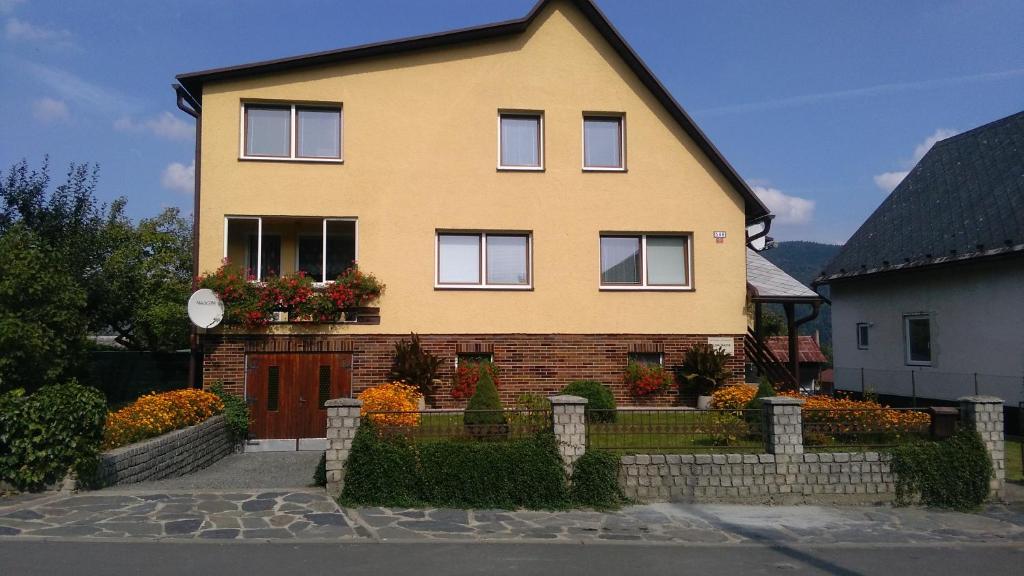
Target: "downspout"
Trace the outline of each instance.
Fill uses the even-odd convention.
[[[176,103],[178,108],[195,119],[194,187],[193,207],[192,270],[192,290],[197,289],[200,210],[200,173],[201,151],[201,106],[195,98],[180,84],[172,84],[176,94]],[[201,387],[202,383],[200,378],[201,352],[197,329],[194,325],[190,327],[190,337],[189,387],[194,388]]]
[[[800,383],[800,370],[798,330],[800,326],[817,318],[819,314],[821,303],[817,302],[811,303],[812,307],[811,313],[803,318],[795,319],[795,303],[784,303],[784,308],[787,318],[788,342],[788,350],[791,367],[791,371],[799,391]]]

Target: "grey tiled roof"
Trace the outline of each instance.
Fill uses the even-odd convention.
[[[844,278],[1012,253],[1024,254],[1024,111],[936,143],[892,193],[855,233],[817,279],[816,284]]]
[[[818,300],[821,296],[770,262],[755,251],[748,248],[746,262],[748,286],[752,289],[754,296],[763,299],[777,298]]]

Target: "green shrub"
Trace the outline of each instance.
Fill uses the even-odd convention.
[[[371,422],[364,419],[356,433],[345,467],[345,480],[340,500],[345,504],[360,505],[408,507],[418,504],[418,479],[415,448],[409,441],[401,436],[381,437]]]
[[[221,399],[224,405],[224,409],[223,413],[228,430],[234,442],[239,442],[244,441],[248,436],[249,432],[250,414],[249,407],[244,398],[225,391],[221,382],[216,382],[211,386],[210,390]]]
[[[70,471],[75,471],[85,484],[91,484],[96,478],[99,447],[102,440],[107,408],[103,395],[96,389],[80,385],[73,381],[66,384],[47,386],[30,395],[15,391],[0,395],[0,481],[8,482],[20,490],[40,490],[60,480]]]
[[[575,462],[571,482],[571,495],[574,505],[588,506],[599,509],[611,509],[619,506],[624,499],[618,484],[618,476],[620,461],[620,457],[611,452],[596,450],[589,450]]]
[[[589,422],[615,422],[617,416],[614,396],[609,388],[600,382],[589,380],[578,380],[569,384],[562,390],[562,394],[582,397],[587,399],[587,417]]]
[[[313,474],[313,484],[316,486],[325,487],[327,483],[326,472],[326,453],[323,453]]]
[[[762,404],[762,398],[776,396],[777,392],[767,378],[762,377],[759,383],[758,388],[754,396],[744,407],[743,419],[752,427],[754,432],[760,430],[763,421]]]
[[[420,499],[432,506],[467,508],[535,508],[552,509],[565,508],[569,501],[566,479],[553,434],[545,433],[531,438],[494,442],[457,442],[451,441],[424,443],[418,447],[422,490]]]
[[[989,492],[989,482],[993,475],[992,461],[979,434],[970,430],[960,430],[950,438],[937,442],[922,442],[900,446],[893,449],[892,471],[896,478],[896,500],[899,505],[911,504],[918,496],[921,503],[930,506],[962,510],[968,510],[978,507],[987,499]]]
[[[502,407],[498,392],[489,371],[481,371],[474,395],[470,398],[463,418],[466,429],[472,437],[496,439],[507,437],[508,433],[508,422]]]

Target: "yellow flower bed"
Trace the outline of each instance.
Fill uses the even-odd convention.
[[[167,432],[197,424],[223,411],[223,403],[215,394],[195,389],[185,389],[162,393],[152,393],[141,397],[130,405],[108,414],[105,427],[102,448],[107,450],[163,434]]]
[[[379,385],[365,390],[359,394],[358,398],[362,400],[361,415],[370,418],[373,422],[388,426],[416,426],[420,423],[419,401],[422,396],[415,386],[409,385],[399,382],[392,382]],[[383,413],[369,414],[376,412],[406,412],[404,413]]]
[[[873,401],[860,401],[842,397],[818,396],[802,396],[796,392],[779,392],[779,396],[791,396],[804,398],[803,408],[803,422],[816,424],[820,430],[827,426],[827,430],[833,434],[871,432],[876,433],[924,433],[930,424],[930,415],[920,411],[884,410],[886,406]],[[712,405],[713,409],[734,410],[742,410],[756,395],[757,387],[745,385],[721,387],[712,394]]]

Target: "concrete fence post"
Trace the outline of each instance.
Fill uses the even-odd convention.
[[[327,438],[326,463],[327,491],[331,497],[336,498],[341,494],[344,483],[344,466],[350,451],[355,434],[359,426],[362,401],[354,398],[341,398],[329,400],[324,404],[327,410]]]
[[[586,421],[585,408],[588,400],[581,397],[569,395],[559,395],[549,397],[552,409],[552,418],[553,432],[557,441],[560,455],[567,474],[571,476],[575,461],[583,455],[586,449]]]
[[[1003,400],[992,396],[967,396],[959,399],[962,421],[967,428],[978,432],[981,437],[993,463],[994,475],[990,482],[990,495],[999,499],[1005,498],[1005,450]]]
[[[802,415],[801,410],[804,400],[799,398],[781,396],[783,397],[765,397],[761,399],[762,404],[765,445],[766,451],[771,454],[802,454],[804,450],[802,428]]]

